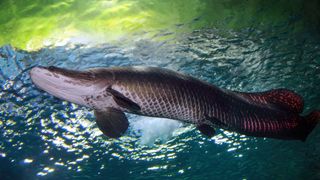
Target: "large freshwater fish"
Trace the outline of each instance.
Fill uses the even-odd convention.
[[[36,86],[58,98],[94,109],[98,127],[107,137],[118,138],[127,130],[129,124],[124,112],[132,113],[146,116],[159,117],[174,119],[194,124],[204,134],[210,137],[215,134],[215,128],[220,128],[251,136],[300,140],[305,141],[310,132],[314,129],[320,117],[320,111],[315,111],[304,117],[299,115],[303,109],[303,99],[297,94],[287,89],[277,89],[264,92],[250,93],[236,92],[222,89],[195,78],[166,69],[151,67],[127,67],[90,69],[85,71],[68,70],[51,66],[49,67],[35,67],[30,71],[31,79]]]

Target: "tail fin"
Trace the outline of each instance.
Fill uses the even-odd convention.
[[[309,114],[310,115],[305,116],[303,120],[305,122],[301,124],[301,128],[300,130],[302,137],[301,135],[301,140],[304,141],[305,141],[308,136],[312,131],[320,120],[320,111],[314,111]]]

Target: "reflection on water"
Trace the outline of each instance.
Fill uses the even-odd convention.
[[[102,135],[95,124],[93,114],[89,109],[59,100],[39,90],[32,85],[27,70],[34,65],[53,65],[75,69],[83,69],[100,66],[115,66],[144,65],[164,67],[192,75],[224,88],[245,91],[259,91],[282,87],[293,89],[305,97],[306,110],[319,109],[320,89],[318,85],[320,78],[320,48],[318,39],[306,33],[297,38],[283,32],[275,36],[273,32],[254,31],[249,29],[238,32],[221,32],[214,29],[204,29],[182,34],[178,37],[155,42],[151,39],[139,39],[130,43],[92,45],[69,43],[63,46],[48,46],[38,51],[30,52],[22,51],[6,45],[0,49],[0,80],[1,84],[0,101],[0,160],[8,164],[3,172],[15,177],[38,178],[111,178],[137,178],[142,176],[146,178],[163,177],[188,178],[200,178],[234,179],[247,178],[252,179],[273,177],[282,179],[307,177],[312,178],[318,177],[320,156],[318,127],[311,135],[306,143],[247,137],[236,133],[219,130],[217,135],[210,139],[203,136],[191,125],[169,120],[154,119],[129,114],[130,127],[127,133],[118,140],[110,139]]]
[[[112,40],[122,40],[132,41],[132,36],[139,34],[140,37],[151,37],[159,32],[159,30],[163,30],[172,37],[174,32],[189,32],[195,29],[206,27],[224,29],[258,28],[261,29],[286,25],[290,26],[291,32],[299,32],[306,28],[311,28],[319,30],[320,24],[319,1],[315,0],[303,1],[292,1],[288,0],[278,1],[252,0],[243,1],[233,0],[222,1],[220,0],[177,0],[173,1],[143,0],[98,0],[94,1],[80,0],[49,1],[37,0],[21,1],[5,0],[1,0],[0,5],[0,45],[9,44],[24,49],[32,50],[41,48],[43,44],[50,45],[65,43],[66,39],[80,41],[91,41],[96,43],[109,42]]]

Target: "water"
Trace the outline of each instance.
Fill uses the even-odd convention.
[[[241,91],[261,91],[276,88],[289,88],[301,94],[305,101],[305,114],[314,109],[320,109],[320,39],[318,34],[310,28],[295,28],[302,20],[292,24],[292,16],[290,21],[263,28],[259,28],[245,24],[245,28],[238,29],[222,28],[216,28],[209,25],[200,28],[198,24],[203,24],[210,15],[200,16],[194,11],[190,16],[184,16],[183,20],[189,23],[175,25],[175,30],[159,27],[161,30],[131,33],[131,37],[123,37],[118,40],[95,43],[98,37],[90,36],[74,36],[66,41],[57,41],[25,52],[25,41],[19,41],[19,33],[15,32],[18,37],[9,45],[3,45],[0,50],[0,179],[170,179],[316,179],[320,179],[320,128],[316,128],[305,142],[249,137],[228,131],[218,130],[217,135],[210,139],[203,136],[191,125],[167,119],[151,118],[128,114],[130,126],[126,134],[118,140],[108,139],[98,130],[91,110],[55,98],[37,89],[31,82],[28,73],[31,66],[38,65],[48,66],[52,65],[74,69],[84,69],[92,67],[102,67],[140,65],[163,67],[185,73],[204,80],[223,88]],[[222,21],[233,24],[234,19]],[[166,19],[176,19],[173,14]],[[218,7],[225,7],[232,3],[228,3]],[[169,21],[176,24],[181,21]],[[268,10],[261,10],[265,15]],[[174,8],[180,4],[173,3]],[[243,10],[242,15],[249,11]],[[47,9],[53,8],[50,4]],[[258,20],[264,19],[257,16]],[[185,8],[192,6],[188,4]]]
[[[39,90],[32,85],[28,73],[28,68],[34,65],[54,65],[76,69],[84,69],[89,67],[104,66],[150,65],[164,67],[186,73],[228,89],[247,91],[259,91],[282,87],[293,89],[305,97],[306,111],[319,108],[320,88],[317,84],[320,79],[320,50],[319,41],[308,34],[301,34],[301,40],[291,37],[284,33],[276,36],[271,33],[245,31],[236,33],[231,32],[226,36],[213,29],[204,29],[183,35],[171,41],[159,42],[148,40],[136,41],[129,46],[104,44],[95,46],[67,44],[59,47],[46,47],[36,52],[27,52],[7,46],[1,48],[1,111],[0,127],[1,131],[0,151],[1,159],[1,174],[24,179],[46,179],[69,178],[84,179],[95,178],[99,179],[108,178],[180,178],[257,179],[278,178],[282,179],[319,178],[319,140],[320,136],[319,128],[315,129],[306,142],[288,141],[248,137],[230,132],[219,130],[218,135],[210,139],[203,136],[192,126],[171,120],[152,119],[148,117],[129,115],[130,126],[126,135],[118,140],[112,140],[103,136],[95,124],[93,114],[90,110],[55,98]]]

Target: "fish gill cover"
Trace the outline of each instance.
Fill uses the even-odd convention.
[[[319,178],[320,146],[318,127],[311,135],[306,143],[247,137],[239,134],[221,130],[212,138],[205,138],[193,126],[174,121],[132,115],[128,114],[130,125],[128,132],[117,141],[104,137],[95,124],[93,114],[89,109],[59,100],[35,88],[30,81],[28,70],[35,65],[52,65],[74,69],[84,69],[98,66],[103,67],[137,65],[159,66],[179,71],[207,81],[223,88],[245,91],[259,91],[281,87],[293,89],[304,97],[306,106],[305,113],[313,109],[320,109],[320,69],[319,18],[319,1],[240,1],[236,0],[220,1],[199,0],[185,1],[156,1],[152,0],[130,1],[30,1],[0,1],[0,43],[4,45],[0,50],[0,176],[9,179],[123,179],[160,178],[268,179],[272,178],[283,179]]]

